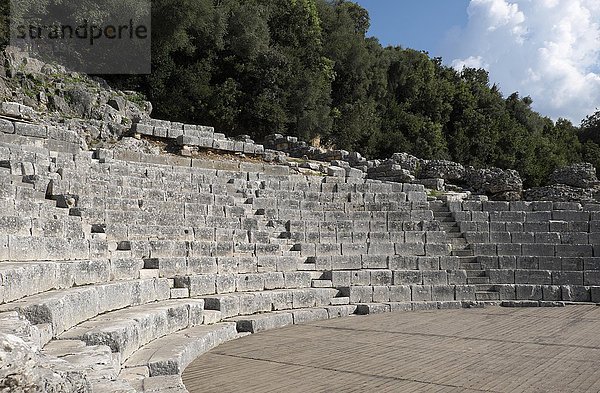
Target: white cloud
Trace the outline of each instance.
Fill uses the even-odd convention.
[[[486,68],[489,72],[491,81],[499,84],[506,96],[517,90],[522,96],[529,95],[534,99],[534,109],[553,118],[564,117],[572,120],[575,124],[600,107],[600,0],[471,0],[468,9],[469,21],[467,26],[458,33],[454,32],[445,44],[444,57],[453,67],[460,69],[465,66]]]
[[[484,62],[481,56],[473,57],[475,56],[471,56],[465,59],[455,59],[452,63],[452,67],[456,69],[460,70],[464,67],[477,68],[485,68],[486,70],[490,66]]]

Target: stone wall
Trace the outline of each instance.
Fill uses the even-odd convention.
[[[473,202],[451,203],[454,215],[479,261],[488,272],[491,284],[495,284],[502,300],[589,301],[598,302],[600,294],[597,287],[600,283],[600,205],[595,204],[583,205],[578,203],[550,202]]]

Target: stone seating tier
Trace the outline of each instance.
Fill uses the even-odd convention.
[[[5,124],[7,132],[0,137],[0,331],[16,333],[52,357],[56,370],[84,370],[96,391],[185,391],[179,375],[194,358],[222,342],[249,333],[326,318],[402,310],[443,309],[477,305],[478,301],[525,301],[558,306],[566,302],[600,302],[600,253],[598,237],[600,209],[594,205],[542,202],[428,202],[424,186],[341,177],[315,177],[293,174],[288,167],[240,161],[210,161],[171,155],[153,155],[117,150],[79,152],[69,134],[47,128]],[[134,126],[139,133],[152,132],[152,137],[198,140],[208,137],[244,148],[253,143],[226,140],[212,129],[157,121]]]

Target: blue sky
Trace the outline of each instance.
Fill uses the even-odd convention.
[[[467,12],[468,0],[360,0],[355,1],[368,10],[371,18],[371,27],[369,35],[378,37],[383,46],[394,45],[427,51],[433,56],[440,55],[442,42],[448,32],[457,27],[465,27],[468,21]]]
[[[600,0],[354,0],[369,11],[371,19],[371,28],[368,34],[377,37],[383,45],[398,45],[428,52],[432,56],[441,56],[446,64],[460,70],[464,66],[483,68],[489,71],[491,82],[498,84],[505,97],[517,91],[522,96],[532,96],[534,110],[555,120],[562,116],[577,124],[586,116],[600,109]]]

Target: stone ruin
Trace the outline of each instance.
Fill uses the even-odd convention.
[[[600,205],[586,201],[492,201],[459,193],[439,199],[424,187],[440,189],[447,182],[469,178],[474,190],[513,200],[522,190],[522,183],[514,171],[478,170],[447,162],[425,162],[401,153],[384,162],[368,162],[355,152],[326,152],[303,145],[299,149],[300,161],[290,158],[290,147],[299,141],[276,136],[261,145],[246,137],[230,139],[208,127],[147,119],[133,124],[127,147],[84,149],[77,131],[27,121],[20,115],[30,109],[21,105],[4,103],[0,133],[0,392],[186,392],[180,374],[194,359],[223,342],[248,334],[316,320],[384,312],[478,307],[488,303],[509,306],[562,306],[573,303],[600,302]],[[598,184],[587,165],[572,168],[586,181],[568,185],[569,171],[555,174],[556,186],[590,190]],[[225,155],[219,159],[201,154],[208,150]],[[167,151],[152,145],[161,142]]]

